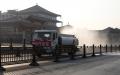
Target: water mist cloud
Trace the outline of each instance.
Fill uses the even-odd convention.
[[[102,44],[103,45],[107,44],[108,40],[106,35],[104,34],[100,35],[100,33],[98,31],[94,30],[89,30],[81,28],[74,26],[75,27],[71,26],[65,26],[61,28],[60,31],[62,34],[71,34],[76,36],[79,40],[79,45],[84,45],[82,44],[91,45],[93,44],[98,45]]]

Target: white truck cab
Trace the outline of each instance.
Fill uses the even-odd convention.
[[[54,50],[56,45],[58,44],[58,34],[56,30],[36,30],[33,32],[32,41],[32,45],[38,47],[42,47],[40,48],[44,49],[44,51],[48,52],[52,52],[52,50]]]
[[[67,34],[60,34],[55,30],[35,30],[33,33],[32,44],[35,48],[40,49],[36,51],[40,51],[38,52],[42,54],[43,53],[52,53],[55,49],[56,51],[56,47],[62,50],[64,50],[64,49],[69,51],[70,48],[72,51],[73,48],[77,48],[78,43],[78,39],[73,35]]]

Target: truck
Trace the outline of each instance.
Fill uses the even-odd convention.
[[[57,54],[58,55],[60,55],[64,53],[67,53],[68,55],[75,54],[78,49],[77,47],[78,45],[78,39],[74,36],[76,35],[66,34],[61,34],[56,30],[36,30],[33,32],[32,39],[32,44],[35,49],[36,50],[34,50],[38,57],[41,57],[41,55],[46,54],[50,54],[54,56]]]

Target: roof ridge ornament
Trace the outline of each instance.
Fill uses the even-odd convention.
[[[70,25],[69,20],[67,25]]]
[[[38,6],[38,3],[35,4]]]

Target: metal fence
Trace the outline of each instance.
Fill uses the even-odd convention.
[[[113,46],[114,45],[107,46],[109,45],[101,46],[103,45],[95,46],[94,44],[91,46],[86,46],[85,44],[82,46],[78,46],[77,53],[75,54],[73,53],[75,49],[73,47],[72,51],[71,49],[64,50],[62,51],[66,51],[66,52],[71,50],[71,54],[69,55],[68,55],[64,53],[62,54],[60,53],[62,49],[59,48],[55,50],[55,52],[54,56],[50,56],[50,55],[46,57],[46,58],[44,57],[38,58],[35,52],[34,53],[35,48],[31,46],[27,46],[25,42],[25,39],[23,43],[21,46],[14,46],[12,41],[10,42],[8,46],[3,46],[0,42],[0,70],[6,70],[1,66],[5,65],[18,64],[26,63],[30,63],[31,66],[36,66],[40,65],[36,62],[42,59],[46,60],[47,57],[50,59],[52,58],[57,62],[58,62],[60,58],[66,57],[70,57],[70,59],[75,59],[75,57],[80,56],[83,58],[85,58],[89,56],[93,56],[93,57],[97,55],[95,54],[103,55],[105,53],[109,52],[113,52],[120,51],[120,45],[117,45]]]

